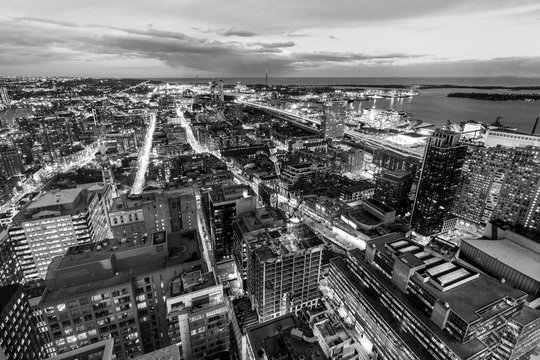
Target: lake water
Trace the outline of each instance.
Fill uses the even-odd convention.
[[[459,98],[448,98],[447,94],[451,92],[534,93],[540,93],[540,90],[534,90],[516,91],[504,89],[491,90],[459,88],[449,89],[426,89],[420,90],[421,94],[411,99],[378,99],[362,103],[362,108],[371,108],[374,104],[377,108],[401,110],[408,112],[415,118],[438,126],[446,124],[448,120],[455,122],[474,120],[486,123],[493,123],[497,117],[502,116],[502,123],[508,126],[515,127],[524,132],[530,132],[535,121],[540,114],[540,101],[533,102],[517,101],[490,101]],[[460,86],[498,86],[507,87],[530,86],[540,86],[540,78],[492,77],[470,77],[462,78],[450,77],[380,78],[376,77],[364,78],[296,78],[288,77],[275,78],[271,77],[267,80],[269,85],[393,85],[406,86],[450,84]],[[265,78],[223,78],[224,85],[233,85],[239,82],[246,85],[255,84],[264,84]],[[197,82],[202,84],[216,79],[159,79],[166,81],[192,83]]]
[[[412,98],[396,99],[375,99],[362,103],[362,108],[370,108],[374,105],[376,108],[402,110],[408,112],[415,118],[438,126],[446,124],[448,120],[455,122],[474,120],[488,124],[494,122],[498,116],[502,116],[502,123],[508,126],[516,127],[521,131],[527,132],[531,131],[535,121],[540,114],[540,101],[533,102],[519,101],[489,101],[461,98],[447,97],[448,92],[501,92],[501,90],[457,89],[424,89],[420,94]],[[511,91],[515,93],[530,93],[534,91]]]

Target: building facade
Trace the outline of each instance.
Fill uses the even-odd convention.
[[[45,346],[48,356],[54,356],[110,338],[115,340],[113,352],[116,359],[131,359],[137,356],[170,345],[166,306],[169,286],[176,277],[195,266],[204,266],[198,240],[189,239],[175,233],[167,235],[162,231],[148,236],[142,236],[125,239],[114,239],[94,244],[86,244],[73,247],[62,257],[55,258],[47,273],[45,293],[36,301],[34,309],[38,316],[38,328],[45,340]],[[173,249],[183,246],[187,249],[184,254],[176,254]]]
[[[365,336],[372,346],[373,356],[382,359],[518,359],[534,350],[540,334],[540,312],[524,305],[527,295],[511,286],[479,273],[456,262],[448,262],[425,248],[406,239],[400,234],[393,233],[368,242],[365,253],[359,250],[350,251],[346,259],[336,258],[331,260],[329,283],[330,293],[329,297],[340,313],[351,322],[360,339]]]
[[[15,284],[0,287],[0,359],[12,360],[19,359],[45,359],[46,355],[42,346],[42,341],[36,329],[28,299],[25,294],[21,285]]]
[[[216,260],[229,259],[233,259],[233,225],[239,215],[245,212],[256,210],[256,196],[248,185],[232,185],[216,189],[209,193],[209,214],[211,235],[214,242],[214,249]]]
[[[17,256],[26,281],[44,278],[52,258],[63,255],[67,248],[74,245],[89,243],[106,239],[111,235],[108,220],[108,210],[112,200],[109,186],[96,184],[86,187],[79,187],[70,189],[51,191],[34,200],[14,217],[13,222],[8,231],[11,245]]]
[[[229,301],[224,292],[223,285],[217,283],[214,272],[204,273],[199,270],[192,272],[186,273],[172,282],[170,290],[170,295],[167,301],[167,308],[169,323],[169,334],[171,341],[179,346],[183,360],[192,360],[215,357],[219,354],[229,351],[230,339],[230,331],[231,309]]]
[[[406,171],[395,171],[383,170],[377,179],[373,197],[378,200],[395,209],[398,215],[402,215],[409,210],[409,198],[412,182],[412,177],[410,172]]]
[[[419,182],[411,218],[412,228],[421,235],[431,235],[441,231],[444,221],[450,216],[461,171],[465,158],[467,147],[460,144],[460,134],[442,129],[438,129],[429,139],[426,148]]]
[[[261,233],[257,242],[251,242],[248,246],[248,290],[252,302],[257,310],[260,322],[266,321],[285,314],[298,311],[303,307],[315,306],[320,297],[318,286],[321,274],[323,243],[313,231],[303,222],[287,229]]]
[[[514,226],[520,226],[526,229],[540,231],[540,147],[499,147],[478,147],[472,148],[465,161],[453,208],[453,213],[460,218],[483,229],[491,219],[500,219]]]

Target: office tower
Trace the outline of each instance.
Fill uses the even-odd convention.
[[[200,241],[194,233],[183,234],[159,232],[148,236],[131,237],[126,239],[114,239],[71,247],[64,256],[55,258],[49,268],[45,282],[46,288],[43,294],[36,302],[34,309],[42,312],[39,329],[47,340],[46,347],[49,356],[54,356],[108,338],[115,338],[114,353],[117,359],[128,359],[169,345],[166,299],[173,280],[181,274],[194,268],[204,268],[204,262],[201,258]]]
[[[233,237],[234,257],[236,262],[237,268],[240,273],[244,288],[247,288],[247,274],[248,250],[252,245],[250,244],[259,241],[265,237],[268,232],[280,230],[286,231],[287,222],[284,214],[278,208],[260,208],[254,211],[247,212],[238,216],[234,224],[233,231]]]
[[[456,196],[453,212],[458,217],[482,230],[491,219],[501,219],[514,226],[540,231],[540,141],[537,147],[480,147],[472,148],[466,158]]]
[[[346,259],[336,258],[330,260],[329,291],[328,297],[343,318],[357,330],[358,341],[365,344],[372,358],[385,359],[518,359],[523,354],[530,354],[535,348],[540,337],[540,312],[525,305],[527,294],[513,287],[463,265],[459,262],[449,262],[437,256],[428,248],[407,240],[399,233],[391,233],[368,242],[365,253],[358,249],[350,251]]]
[[[283,195],[289,191],[300,191],[310,189],[317,178],[325,169],[324,165],[320,165],[309,162],[302,162],[304,163],[292,164],[287,164],[281,171],[278,178],[279,186],[284,191]]]
[[[118,237],[135,235],[139,233],[145,233],[149,234],[159,231],[173,232],[184,231],[191,231],[197,229],[197,207],[194,189],[193,187],[180,188],[182,189],[166,190],[146,191],[138,195],[124,196],[116,198],[109,213],[109,219],[113,236]]]
[[[229,301],[225,295],[222,284],[218,284],[213,272],[203,273],[199,270],[186,273],[172,281],[170,295],[167,300],[167,307],[169,323],[169,334],[172,343],[176,343],[180,348],[182,359],[187,360],[194,360],[208,358],[216,358],[221,353],[228,352],[230,343],[230,321],[231,309]]]
[[[15,251],[12,247],[10,243],[6,232],[0,232],[0,286],[10,285],[17,283],[21,283],[23,279],[23,275],[19,260]],[[6,234],[5,238],[3,234]]]
[[[13,218],[13,222],[8,231],[11,245],[17,254],[26,281],[43,278],[52,259],[56,256],[61,256],[69,246],[99,241],[111,237],[108,221],[108,210],[112,201],[109,186],[96,183],[69,189],[49,191],[34,200]]]
[[[7,148],[1,149],[0,147],[0,174],[7,178],[11,178],[13,176],[23,174],[25,170],[21,157],[17,149],[11,149]]]
[[[325,139],[330,138],[332,139],[337,138],[342,138],[344,134],[345,127],[346,113],[346,105],[347,105],[345,101],[333,101],[333,102],[325,104],[324,113],[324,117],[322,121],[321,126],[322,134]]]
[[[383,170],[377,179],[374,195],[373,197],[378,200],[395,209],[397,214],[402,215],[406,213],[409,209],[409,195],[411,188],[412,177],[410,172],[406,171],[395,171]]]
[[[0,90],[0,104],[5,105],[7,105],[6,106],[10,104],[10,99],[9,94],[7,89],[3,87],[1,87]]]
[[[217,262],[223,259],[232,259],[233,255],[233,225],[238,215],[256,209],[256,197],[252,189],[247,185],[231,185],[215,189],[209,193],[209,214],[211,235],[214,241],[214,251]]]
[[[318,284],[321,274],[323,242],[306,224],[301,223],[290,227],[287,231],[279,230],[262,233],[259,241],[250,243],[248,250],[248,290],[261,322],[298,310],[303,307],[316,305],[319,298]]]
[[[32,311],[22,286],[18,284],[6,285],[0,288],[0,359],[12,360],[21,359],[45,359],[45,353],[42,346],[42,340],[38,334],[33,320]]]
[[[411,225],[417,233],[427,236],[441,231],[444,221],[449,218],[466,152],[468,147],[459,144],[460,134],[441,129],[437,129],[429,139],[425,150],[422,168],[411,219]]]

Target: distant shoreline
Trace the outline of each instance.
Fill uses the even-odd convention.
[[[447,97],[460,98],[466,98],[478,100],[495,101],[533,101],[540,100],[540,94],[512,94],[490,93],[474,93],[476,92],[468,93],[464,93],[458,92],[456,93],[451,93],[447,94]]]

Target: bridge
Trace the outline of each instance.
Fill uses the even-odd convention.
[[[248,106],[263,110],[269,113],[276,114],[280,115],[283,119],[293,125],[312,133],[318,134],[320,130],[321,121],[320,120],[303,117],[280,109],[273,107],[251,102],[240,100],[235,100],[239,103]]]

